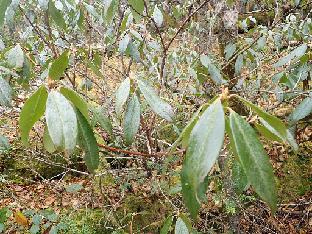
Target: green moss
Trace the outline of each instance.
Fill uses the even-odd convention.
[[[280,202],[288,202],[297,198],[305,194],[306,192],[311,191],[312,187],[311,180],[311,174],[312,162],[311,158],[299,156],[303,154],[298,153],[298,156],[292,155],[283,165],[282,171],[283,175],[279,177],[278,183]]]

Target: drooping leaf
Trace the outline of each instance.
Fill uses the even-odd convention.
[[[144,1],[142,0],[128,0],[129,5],[139,14],[142,14],[144,10]]]
[[[125,103],[127,100],[129,96],[130,90],[130,79],[128,78],[126,78],[120,85],[116,92],[116,101],[115,105],[116,107],[116,111],[117,115],[120,115],[122,111],[122,108]]]
[[[112,134],[113,132],[113,127],[111,122],[108,116],[106,115],[105,110],[104,108],[100,107],[90,107],[92,114],[93,112],[93,117],[91,122],[92,124],[90,125],[94,126],[98,123],[100,127],[104,129],[107,133]]]
[[[275,128],[274,128],[267,122],[264,119],[260,118],[259,118],[262,125],[265,128],[278,138],[281,139],[278,141],[287,142],[288,142],[292,148],[293,148],[296,152],[299,148],[293,135],[292,134],[288,128],[286,131],[286,136],[282,136],[279,132],[277,132]]]
[[[67,67],[68,67],[69,61],[69,52],[70,51],[66,50],[57,58],[53,61],[49,70],[49,77],[54,80],[59,80],[64,73]]]
[[[176,222],[175,226],[175,230],[174,233],[177,234],[189,234],[189,230],[188,230],[187,226],[181,218],[179,217]]]
[[[207,55],[201,55],[200,58],[200,60],[203,66],[207,68],[211,78],[216,84],[222,84],[227,82],[223,79],[220,71],[211,60]]]
[[[235,64],[235,74],[238,75],[240,73],[243,66],[244,61],[244,57],[241,53],[237,58]]]
[[[232,175],[233,185],[235,190],[237,194],[240,194],[248,188],[248,180],[244,170],[241,165],[238,159],[235,158],[233,161],[232,170]]]
[[[307,97],[297,106],[291,114],[289,118],[291,122],[295,123],[304,118],[310,114],[312,113],[312,97]]]
[[[76,114],[73,108],[67,99],[63,95],[56,91],[51,91],[48,96],[46,107],[46,120],[48,128],[49,133],[53,142],[55,146],[59,147],[63,147],[67,150],[71,150],[75,148],[76,142],[78,129],[77,125],[77,121]]]
[[[10,145],[8,140],[5,136],[1,135],[0,136],[0,153],[3,153],[9,150],[10,149]]]
[[[283,140],[277,136],[264,126],[260,124],[255,124],[255,127],[260,134],[266,138],[272,141],[283,142]]]
[[[156,4],[153,12],[152,17],[157,26],[157,27],[161,27],[163,23],[163,15],[161,11]]]
[[[173,216],[171,215],[169,215],[166,219],[160,231],[160,234],[168,234],[170,231],[171,226],[173,221]]]
[[[87,104],[79,94],[74,91],[74,90],[63,87],[62,88],[61,86],[60,91],[63,95],[65,97],[74,104],[75,107],[83,114],[85,118],[89,121],[88,109],[88,105]]]
[[[236,50],[236,45],[232,43],[231,43],[227,45],[226,46],[224,50],[225,54],[225,59],[228,60],[232,57]]]
[[[125,34],[123,38],[120,40],[119,45],[119,52],[122,54],[124,54],[127,48],[131,38],[130,37],[128,34]]]
[[[0,26],[1,28],[4,22],[5,17],[5,13],[10,4],[11,4],[12,0],[0,0]]]
[[[92,173],[98,168],[99,162],[99,151],[96,139],[94,135],[94,133],[86,118],[78,110],[77,113],[78,124],[79,130],[80,142],[82,142],[82,145],[85,151],[84,159],[85,163],[87,166],[88,170]]]
[[[60,10],[56,8],[54,2],[51,0],[49,2],[48,10],[49,14],[58,27],[64,30],[66,29],[66,23],[63,17],[63,15]]]
[[[126,144],[130,145],[133,141],[134,137],[136,134],[139,128],[140,122],[140,103],[138,98],[136,95],[132,95],[130,98],[128,103],[127,106],[124,118],[124,136]]]
[[[276,210],[277,204],[277,194],[272,165],[270,163],[269,158],[264,149],[255,132],[251,126],[240,116],[236,112],[231,112],[230,117],[230,125],[231,133],[230,137],[232,149],[237,156],[246,174],[248,180],[255,190],[258,195],[265,201],[269,204],[273,212]]]
[[[66,188],[66,192],[73,193],[75,193],[81,190],[82,188],[83,190],[83,186],[81,184],[77,183],[75,183],[68,185]]]
[[[278,118],[262,110],[262,109],[255,105],[243,98],[239,96],[235,96],[244,104],[252,109],[258,116],[262,118],[274,128],[281,136],[285,138],[287,134],[287,129],[285,124]]]
[[[43,138],[43,143],[44,147],[47,152],[52,153],[56,151],[57,150],[49,134],[47,126],[45,126]]]
[[[138,84],[139,88],[143,95],[145,99],[153,111],[160,116],[168,121],[172,121],[174,114],[172,107],[168,103],[164,101],[157,95],[155,90],[150,86],[146,84],[146,82],[139,80],[138,79]]]
[[[281,58],[278,62],[273,65],[273,67],[278,67],[283,66],[290,62],[290,61],[294,59],[298,59],[304,55],[307,49],[307,45],[305,44],[303,44],[299,46],[287,55]]]
[[[48,95],[48,93],[45,87],[46,86],[41,86],[35,93],[34,92],[25,103],[21,111],[19,120],[19,124],[21,132],[21,139],[23,143],[23,144],[27,145],[28,143],[29,133],[33,126],[43,115],[45,111],[46,107],[46,103]]]
[[[206,191],[205,184],[206,186],[205,179],[213,166],[218,156],[223,144],[225,125],[224,114],[222,105],[219,98],[208,107],[199,119],[191,133],[188,147],[183,165],[181,174],[182,194],[186,205],[192,216],[192,217],[196,218],[200,206],[202,193]]]
[[[106,17],[107,24],[110,24],[114,16],[116,11],[117,11],[118,4],[118,0],[112,0],[110,3],[110,4],[107,8],[106,14],[105,19]]]
[[[0,76],[0,105],[5,106],[11,106],[12,96],[12,90],[8,82]]]
[[[24,63],[24,53],[20,45],[18,43],[14,48],[10,49],[5,55],[7,60],[8,65],[15,68],[22,68]]]

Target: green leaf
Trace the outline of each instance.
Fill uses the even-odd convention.
[[[159,98],[155,91],[152,87],[148,85],[144,82],[140,80],[137,80],[139,88],[143,95],[145,99],[153,111],[160,116],[168,121],[172,121],[174,114],[172,107],[166,102]]]
[[[179,217],[176,222],[175,227],[175,232],[173,233],[178,234],[189,234],[189,230],[188,230],[187,226],[181,218]]]
[[[232,57],[236,50],[236,45],[232,43],[231,43],[227,45],[226,46],[224,50],[225,54],[225,59],[228,60]]]
[[[284,138],[286,138],[287,133],[287,129],[285,124],[278,118],[264,111],[257,106],[248,101],[243,98],[239,97],[241,96],[236,96],[239,100],[243,102],[243,104],[244,104],[252,109],[258,116],[262,118],[268,123]]]
[[[123,105],[124,105],[127,100],[129,96],[130,90],[130,79],[128,78],[126,78],[121,84],[117,90],[116,93],[116,104],[115,102],[116,108],[116,112],[118,116],[121,114]]]
[[[302,57],[305,53],[307,49],[307,45],[305,44],[303,44],[299,46],[287,55],[281,58],[278,62],[273,65],[273,67],[277,68],[278,67],[283,66],[290,62],[290,61],[294,59],[298,59]]]
[[[69,52],[70,51],[66,50],[60,56],[54,60],[49,70],[49,77],[54,80],[59,80],[64,73],[69,64]]]
[[[283,142],[283,140],[273,133],[268,129],[264,126],[260,124],[255,124],[255,128],[256,128],[258,132],[266,138],[272,141]]]
[[[248,181],[248,180],[243,168],[240,163],[238,159],[235,158],[233,161],[232,170],[232,175],[233,185],[235,190],[237,194],[241,194],[242,193],[247,189],[249,184]]]
[[[142,14],[144,10],[144,1],[142,0],[128,0],[128,3],[138,14]]]
[[[311,97],[307,97],[299,104],[291,114],[289,118],[292,123],[295,123],[304,118],[310,114],[312,113],[312,99]]]
[[[5,55],[6,58],[9,66],[16,68],[22,68],[24,63],[24,53],[20,45],[18,43],[14,48],[10,49]]]
[[[129,100],[126,110],[124,118],[124,133],[125,143],[129,145],[132,143],[135,136],[139,128],[140,122],[140,103],[138,98],[136,95],[132,95]]]
[[[274,213],[277,207],[277,193],[272,165],[270,163],[269,158],[264,149],[255,132],[251,126],[240,116],[236,113],[232,111],[230,115],[231,143],[234,152],[238,157],[241,164],[251,185],[252,185],[256,192],[262,199],[268,203],[271,208]]]
[[[161,27],[163,23],[163,15],[161,11],[156,4],[153,12],[152,17],[157,26],[157,27]]]
[[[48,130],[47,126],[45,126],[43,138],[43,142],[44,148],[45,148],[47,152],[52,153],[56,151],[57,150],[54,144],[48,131]]]
[[[104,129],[107,133],[112,134],[113,132],[113,127],[111,122],[108,116],[104,114],[106,113],[105,112],[104,108],[100,107],[92,107],[91,110],[93,114],[92,123],[93,127],[97,122],[100,126],[100,127]]]
[[[29,133],[32,128],[37,121],[41,118],[45,111],[46,107],[46,103],[48,95],[48,93],[45,87],[41,86],[35,93],[34,92],[25,103],[21,111],[19,120],[19,124],[21,132],[21,139],[23,143],[23,144],[27,145],[28,143]]]
[[[244,57],[241,53],[237,58],[235,64],[235,73],[236,75],[240,74],[242,67],[243,67]]]
[[[98,168],[99,162],[99,151],[97,142],[92,129],[87,120],[78,110],[77,113],[80,140],[82,143],[83,148],[85,149],[85,153],[84,157],[85,163],[89,171],[92,173]]]
[[[80,190],[84,188],[83,187],[82,185],[77,183],[75,183],[68,185],[66,188],[66,192],[73,193],[80,191]]]
[[[110,3],[110,4],[107,9],[105,19],[106,17],[107,24],[110,24],[114,16],[118,6],[118,1],[116,0],[112,0]]]
[[[12,0],[0,0],[0,26],[1,28],[4,22],[5,17],[5,13],[10,4],[11,4]]]
[[[1,135],[0,136],[0,153],[3,153],[9,150],[10,149],[10,145],[8,140],[5,136]]]
[[[160,231],[160,234],[167,234],[171,231],[170,230],[173,220],[173,216],[171,215],[167,217]]]
[[[85,118],[89,121],[88,109],[88,105],[87,104],[79,94],[74,91],[74,90],[63,87],[60,88],[60,93],[62,93],[64,97],[65,97],[70,101],[71,101],[76,108],[83,114]]]
[[[0,76],[0,105],[9,107],[11,106],[12,96],[12,90],[8,82]]]
[[[130,37],[128,34],[125,34],[123,38],[120,40],[119,45],[119,52],[122,54],[124,54],[127,48],[131,38]]]
[[[67,150],[73,150],[76,144],[77,134],[78,131],[76,114],[73,108],[67,99],[61,94],[54,90],[49,93],[46,105],[46,120],[48,128],[49,133],[53,142],[55,146],[59,147],[63,147]]]
[[[53,1],[51,0],[49,2],[49,6],[48,10],[49,14],[58,27],[64,30],[66,29],[66,24],[64,19],[63,16],[64,13],[63,13],[55,7],[55,5]]]
[[[275,128],[274,128],[267,122],[264,119],[260,118],[259,119],[260,121],[264,128],[265,128],[278,138],[281,139],[278,141],[288,142],[295,151],[297,151],[299,148],[294,137],[288,128],[286,131],[286,136],[283,136],[277,132]]]
[[[207,68],[212,80],[217,84],[222,84],[227,82],[222,78],[222,76],[220,70],[216,67],[208,56],[203,54],[200,56],[200,60],[203,66]]]
[[[29,231],[31,234],[35,234],[39,233],[40,229],[39,225],[33,224],[29,230]]]
[[[182,194],[186,205],[191,214],[192,217],[196,218],[201,202],[201,196],[205,191],[205,179],[213,166],[217,158],[222,147],[224,138],[225,124],[223,108],[219,98],[208,107],[199,119],[191,133],[188,147],[183,165],[181,174]]]

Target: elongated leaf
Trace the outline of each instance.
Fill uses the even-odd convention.
[[[179,217],[176,222],[175,228],[175,232],[173,233],[178,234],[189,234],[189,230],[188,230],[187,226],[181,218]]]
[[[48,5],[49,9],[48,10],[49,14],[58,27],[64,30],[66,29],[66,24],[62,14],[61,11],[56,8],[53,1],[51,0],[49,2],[49,7]]]
[[[22,68],[24,63],[24,53],[20,45],[18,44],[13,48],[8,51],[5,55],[9,66],[16,68]]]
[[[106,114],[105,112],[106,112],[104,108],[100,107],[92,107],[91,110],[93,114],[92,124],[93,126],[98,123],[102,129],[103,128],[107,133],[112,134],[113,132],[113,127],[111,122],[109,118]]]
[[[84,159],[89,171],[92,173],[98,168],[99,162],[99,151],[96,139],[94,135],[94,133],[87,120],[79,111],[78,109],[77,114],[77,115],[79,130],[80,141],[82,142],[82,146],[84,147],[85,151]]]
[[[182,193],[185,203],[190,212],[192,217],[196,217],[201,204],[201,194],[206,190],[205,185],[205,179],[208,173],[214,165],[223,144],[225,125],[224,114],[222,105],[220,99],[218,99],[212,103],[202,115],[191,132],[189,143],[182,169],[181,175]]]
[[[244,61],[244,57],[241,53],[237,58],[235,64],[235,73],[236,75],[240,74],[241,70],[243,66]]]
[[[248,188],[249,182],[248,184],[248,179],[243,168],[242,167],[238,159],[235,158],[233,161],[232,170],[232,177],[234,188],[237,194],[240,194]]]
[[[121,84],[117,90],[116,93],[116,101],[115,105],[116,107],[116,111],[117,115],[120,115],[122,111],[122,108],[125,103],[127,100],[129,96],[130,90],[130,79],[128,78],[126,78]]]
[[[171,215],[167,217],[165,221],[163,226],[162,227],[160,231],[160,234],[167,234],[171,231],[170,230],[173,220],[173,216]]]
[[[276,185],[275,185],[273,169],[270,163],[269,158],[264,149],[261,143],[258,139],[256,134],[252,127],[240,116],[236,112],[231,112],[230,116],[230,120],[231,138],[233,150],[238,157],[241,164],[251,185],[252,185],[256,192],[262,199],[268,203],[274,213],[276,209],[277,197]]]
[[[1,135],[0,136],[0,153],[3,153],[9,150],[10,149],[10,145],[8,140],[5,136]],[[0,218],[1,220],[1,215]]]
[[[287,141],[296,152],[299,148],[294,137],[289,129],[286,130],[286,136],[282,136],[279,132],[277,132],[275,128],[274,128],[267,122],[264,119],[260,118],[259,118],[261,123],[263,127],[269,131],[278,138],[281,140],[278,140],[286,143]]]
[[[161,11],[158,7],[156,4],[153,12],[152,17],[155,22],[157,26],[157,27],[161,27],[163,23],[163,15]]]
[[[21,138],[22,142],[26,145],[28,144],[29,133],[33,126],[43,115],[45,111],[46,107],[46,103],[48,95],[48,93],[45,87],[41,86],[25,103],[21,111],[20,117],[19,120],[19,124],[21,132]]]
[[[71,150],[75,148],[76,142],[78,129],[77,125],[77,121],[76,114],[73,108],[67,99],[63,95],[56,91],[51,91],[48,96],[46,107],[46,119],[49,133],[53,142],[55,146],[59,147],[63,147],[67,150]]]
[[[168,121],[172,121],[174,114],[172,107],[166,102],[159,98],[155,91],[152,87],[148,85],[144,82],[140,80],[138,80],[138,84],[139,88],[143,95],[145,99],[153,111],[160,116]]]
[[[45,150],[46,150],[50,153],[52,153],[56,151],[57,150],[49,134],[47,126],[45,126],[43,138],[43,143]]]
[[[129,5],[139,14],[142,14],[144,10],[144,1],[142,0],[128,0]]]
[[[255,128],[256,128],[258,132],[266,138],[272,141],[283,142],[283,140],[273,133],[268,129],[264,126],[260,124],[255,124]]]
[[[49,77],[54,80],[59,80],[64,73],[67,67],[68,67],[69,61],[69,51],[64,51],[58,58],[54,60],[49,70]]]
[[[281,58],[278,62],[273,65],[273,67],[278,67],[283,66],[290,62],[292,60],[296,58],[297,59],[303,56],[305,53],[307,49],[307,45],[305,44],[303,44],[299,46],[287,55]]]
[[[72,102],[77,109],[83,114],[85,118],[89,121],[88,109],[88,105],[87,104],[80,95],[73,90],[63,87],[62,88],[61,86],[60,91],[63,95],[65,97]]]
[[[132,95],[132,97],[130,97],[125,114],[124,121],[124,136],[126,144],[130,145],[133,141],[134,137],[137,132],[139,128],[140,122],[140,103],[136,95]]]
[[[212,80],[217,84],[221,84],[226,83],[226,80],[223,79],[220,71],[211,60],[207,55],[201,55],[200,58],[200,60],[203,66],[207,68]]]
[[[11,4],[12,0],[0,0],[0,26],[1,28],[4,22],[5,17],[5,13],[10,4]]]
[[[0,76],[0,105],[5,106],[11,106],[12,96],[12,90],[8,82]]]
[[[124,54],[127,48],[131,38],[130,37],[127,33],[125,36],[124,34],[124,37],[120,40],[119,45],[119,52],[122,54]]]
[[[286,138],[287,132],[287,128],[285,124],[278,118],[264,111],[257,106],[246,100],[245,99],[238,96],[237,96],[243,103],[244,104],[252,109],[258,116],[262,118],[268,123],[284,138]]]
[[[311,97],[307,97],[298,105],[292,113],[289,118],[291,122],[295,123],[304,118],[310,114],[312,113],[312,99]]]
[[[109,24],[110,24],[117,10],[118,6],[118,0],[113,0],[109,3],[111,4],[107,7],[106,15],[105,17],[108,25]]]

